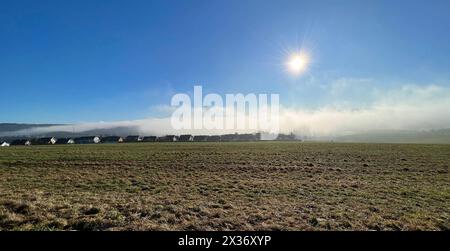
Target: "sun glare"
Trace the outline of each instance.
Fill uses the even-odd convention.
[[[304,72],[307,68],[309,62],[309,58],[308,57],[305,53],[301,52],[300,53],[296,53],[290,56],[290,58],[287,64],[287,66],[290,72],[296,75],[299,75]]]

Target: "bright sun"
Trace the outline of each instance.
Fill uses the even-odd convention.
[[[309,61],[309,60],[308,56],[304,53],[300,52],[301,53],[296,53],[292,55],[291,56],[287,64],[289,71],[296,75],[298,75],[304,72],[307,68]]]

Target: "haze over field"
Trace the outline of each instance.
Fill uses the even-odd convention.
[[[409,135],[407,142],[435,142],[439,143],[448,142],[450,137],[444,133],[441,140],[434,132],[427,135],[435,138],[424,137],[424,132],[449,128],[450,122],[450,89],[433,85],[428,87],[405,86],[400,89],[385,93],[375,90],[366,93],[368,99],[374,99],[371,103],[358,108],[338,104],[313,110],[308,110],[297,108],[282,107],[280,113],[280,127],[282,132],[288,133],[293,132],[300,136],[319,139],[355,140],[361,141],[361,135],[368,134],[363,141],[386,142],[403,142],[398,137]],[[36,135],[49,134],[56,132],[79,133],[128,134],[150,134],[157,135],[186,133],[205,134],[239,132],[239,130],[185,130],[179,131],[171,129],[170,117],[163,117],[129,121],[84,123],[69,125],[46,125],[24,129],[11,127],[0,131],[0,136]],[[341,81],[333,85],[332,92],[346,92],[360,87],[354,81]],[[413,135],[421,134],[422,139]],[[166,107],[167,111],[171,111],[172,107]],[[377,139],[375,135],[379,135],[381,139]],[[351,137],[351,135],[360,135],[357,137]]]

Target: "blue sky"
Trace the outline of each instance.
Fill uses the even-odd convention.
[[[333,104],[344,104],[354,107],[364,106],[373,97],[366,92],[390,92],[408,85],[425,88],[430,85],[450,87],[450,1],[284,1],[246,0],[242,1],[224,0],[201,1],[187,0],[143,1],[30,1],[1,1],[0,14],[0,122],[62,123],[131,120],[161,116],[157,107],[168,105],[173,94],[181,92],[192,92],[194,84],[202,84],[204,92],[227,93],[279,93],[283,106],[316,109]],[[301,47],[310,53],[312,61],[308,71],[300,77],[294,77],[284,69],[289,52]],[[347,88],[336,92],[336,86]]]

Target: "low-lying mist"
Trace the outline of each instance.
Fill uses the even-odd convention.
[[[300,136],[313,137],[337,137],[371,131],[392,130],[423,131],[450,128],[450,88],[436,85],[430,85],[425,87],[411,86],[404,86],[400,89],[394,91],[378,94],[376,99],[369,105],[358,108],[346,106],[329,105],[314,109],[305,109],[301,107],[289,107],[281,106],[279,114],[279,128],[282,133],[294,133]],[[109,122],[98,122],[38,127],[15,131],[3,132],[1,136],[40,135],[47,135],[53,132],[64,132],[76,134],[102,132],[106,134],[117,134],[121,135],[128,134],[153,135],[176,134],[188,133],[193,134],[212,134],[254,132],[254,130],[174,130],[171,125],[170,116],[162,118],[149,118],[137,120]]]

